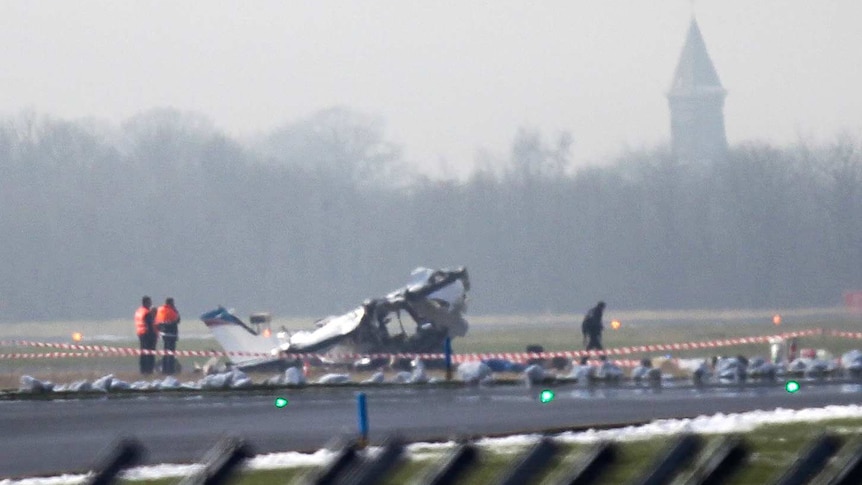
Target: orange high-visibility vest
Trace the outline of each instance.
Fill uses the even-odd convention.
[[[155,323],[156,325],[175,322],[179,317],[178,313],[171,307],[167,305],[163,305],[158,308],[155,319]]]
[[[142,306],[135,312],[135,321],[136,333],[139,337],[147,333],[146,318],[150,311],[151,310],[143,306]]]

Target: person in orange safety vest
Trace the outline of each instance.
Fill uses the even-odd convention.
[[[156,310],[152,308],[152,302],[150,296],[143,296],[141,306],[137,310],[134,317],[135,323],[136,333],[139,339],[141,350],[155,350],[157,345],[158,335],[154,323]],[[139,369],[142,374],[153,374],[155,363],[155,355],[152,354],[146,355],[142,353],[139,358]]]
[[[178,338],[178,326],[180,322],[180,316],[175,306],[173,298],[167,297],[164,305],[158,308],[155,319],[155,324],[163,340],[163,346],[165,351],[175,351]],[[171,375],[175,373],[175,357],[172,355],[165,355],[162,360],[162,374]]]

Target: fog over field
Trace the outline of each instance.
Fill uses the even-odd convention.
[[[732,147],[726,159],[706,165],[676,162],[664,148],[624,154],[608,166],[581,170],[571,176],[562,173],[568,155],[566,145],[526,130],[519,133],[511,146],[511,168],[501,175],[479,172],[465,182],[398,178],[403,161],[367,119],[350,110],[328,110],[272,133],[264,142],[247,146],[219,132],[196,116],[163,110],[147,112],[111,129],[36,116],[5,119],[0,128],[0,238],[2,318],[8,320],[125,317],[146,292],[157,300],[171,294],[189,317],[222,303],[244,313],[264,308],[286,316],[336,313],[402,285],[414,266],[467,265],[473,285],[471,311],[478,313],[535,312],[581,312],[600,298],[615,308],[752,308],[838,305],[843,291],[860,286],[862,272],[862,161],[858,139],[844,138],[827,145],[778,147],[754,143]]]
[[[828,307],[841,305],[843,292],[862,289],[862,110],[860,58],[859,2],[697,2],[693,10],[726,95],[727,151],[713,158],[679,157],[672,147],[667,95],[692,17],[691,2],[550,2],[540,7],[505,1],[494,5],[368,2],[364,8],[329,2],[260,2],[254,10],[229,2],[196,6],[171,2],[42,4],[4,1],[0,24],[3,97],[0,101],[0,321],[130,318],[142,295],[173,296],[186,320],[222,303],[244,315],[260,309],[284,316],[337,314],[404,284],[414,267],[468,266],[472,283],[470,311],[477,314],[582,313],[601,298],[613,309],[741,309]]]

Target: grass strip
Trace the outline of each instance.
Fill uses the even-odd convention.
[[[846,453],[859,443],[857,437],[862,429],[862,419],[839,419],[812,423],[798,423],[762,426],[748,433],[739,434],[749,447],[751,453],[738,472],[728,479],[727,484],[770,483],[788,468],[813,437],[822,432],[834,433],[847,443],[825,469],[824,476],[835,473],[847,457]],[[616,464],[605,471],[601,477],[599,484],[631,483],[646,473],[661,454],[670,440],[665,435],[648,439],[619,442],[620,452]],[[528,449],[530,445],[510,446],[496,446],[480,445],[480,461],[464,476],[461,482],[479,485],[496,483],[500,478]],[[404,460],[382,483],[394,485],[412,483],[433,469],[444,457],[448,449],[435,452],[422,452],[418,458]],[[302,479],[317,468],[308,467],[260,470],[246,470],[241,473],[236,483],[244,485],[275,483],[302,483]],[[568,471],[580,453],[584,452],[589,445],[562,443],[563,449],[558,458],[553,461],[537,483],[550,484]],[[124,480],[129,484],[159,484],[176,483],[176,477],[155,480],[137,481]],[[722,434],[704,435],[706,441],[704,449],[715,443]],[[684,477],[693,470],[689,467],[683,470],[678,477]]]

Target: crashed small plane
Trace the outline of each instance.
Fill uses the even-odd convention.
[[[270,327],[270,316],[266,314],[252,314],[248,325],[222,306],[200,316],[225,351],[232,354],[230,358],[234,365],[245,370],[269,367],[285,367],[300,354],[315,354],[324,363],[353,363],[359,354],[382,353],[442,353],[445,338],[450,337],[461,337],[467,334],[468,324],[464,317],[467,296],[470,286],[467,268],[434,270],[426,268],[415,268],[407,285],[380,298],[366,300],[360,307],[341,315],[329,316],[314,323],[314,330],[291,333],[285,330],[274,334]]]

